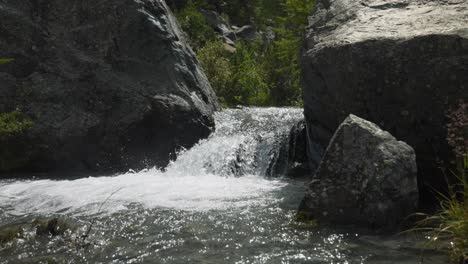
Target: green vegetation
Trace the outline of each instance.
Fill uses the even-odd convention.
[[[459,182],[450,186],[448,195],[439,192],[440,202],[440,206],[439,211],[432,215],[422,214],[423,220],[419,221],[413,230],[426,232],[430,238],[430,243],[448,243],[450,254],[455,263],[468,263],[468,149],[467,145],[468,113],[468,104],[461,102],[447,115],[450,121],[447,127],[447,141],[452,148],[456,158],[457,169],[458,173],[454,173]]]
[[[29,158],[30,153],[25,150],[30,147],[26,141],[24,141],[22,137],[26,131],[33,126],[33,122],[27,118],[19,111],[15,111],[10,113],[0,113],[0,171],[8,171],[16,168],[20,168],[26,164]]]
[[[294,221],[292,222],[291,227],[300,230],[310,231],[318,227],[318,222],[313,217],[311,213],[306,211],[299,211],[296,215]]]
[[[460,183],[452,186],[449,196],[439,193],[440,197],[440,207],[439,211],[432,215],[420,214],[425,218],[417,223],[416,228],[412,231],[425,231],[430,238],[430,243],[434,244],[443,243],[448,243],[450,254],[454,262],[463,263],[468,260],[468,183],[467,179],[468,167],[468,157],[465,155],[465,166],[459,177]]]
[[[0,58],[0,65],[3,64],[5,64],[13,61],[13,59],[8,59]]]
[[[207,41],[211,40],[215,38],[215,32],[207,23],[204,16],[202,14],[195,3],[191,1],[188,1],[187,5],[181,10],[176,14],[178,20],[181,26],[188,35],[189,36],[192,47],[201,47],[205,45]]]
[[[31,120],[26,118],[20,111],[14,111],[10,113],[0,113],[0,142],[7,139],[11,137],[22,133],[34,125]]]
[[[176,10],[176,14],[182,27],[187,33],[202,65],[208,77],[222,104],[226,107],[240,105],[275,106],[282,106],[301,105],[300,73],[298,55],[307,22],[307,16],[315,1],[311,0],[258,0],[250,1],[240,0],[228,1],[223,4],[215,0],[194,0],[188,2],[182,9]],[[275,36],[274,40],[268,41],[260,39],[252,41],[237,41],[235,51],[226,47],[206,21],[200,9],[217,10],[223,18],[239,26],[249,24],[254,26],[261,31],[272,31]]]

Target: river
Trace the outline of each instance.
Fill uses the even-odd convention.
[[[305,190],[305,181],[270,177],[272,164],[278,157],[281,144],[286,140],[291,127],[302,118],[302,110],[293,108],[243,108],[225,110],[216,114],[216,132],[189,150],[180,151],[177,159],[164,170],[150,169],[138,172],[131,171],[122,175],[74,179],[0,180],[0,226],[23,225],[24,233],[21,238],[0,246],[0,263],[244,263],[421,263],[447,263],[445,256],[425,247],[422,238],[405,235],[378,235],[369,230],[346,227],[337,228],[320,224],[314,227],[295,222],[296,211]],[[60,236],[50,237],[38,236],[30,223],[37,218],[54,218],[64,219],[77,228]],[[87,232],[90,223],[94,223],[86,239],[79,238]]]

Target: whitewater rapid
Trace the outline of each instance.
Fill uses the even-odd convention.
[[[69,213],[84,214],[92,214],[97,212],[104,201],[112,195],[102,208],[106,212],[112,213],[136,204],[149,208],[167,208],[179,210],[200,211],[254,206],[267,203],[268,199],[277,199],[268,194],[283,187],[286,182],[266,177],[271,161],[277,156],[281,144],[287,136],[290,128],[302,118],[302,110],[292,108],[243,108],[222,111],[215,114],[216,130],[208,139],[201,141],[189,150],[181,151],[176,161],[172,162],[165,171],[154,168],[138,172],[130,171],[126,174],[109,177],[91,177],[72,180],[46,180],[0,181],[0,207],[4,213],[12,215]]]

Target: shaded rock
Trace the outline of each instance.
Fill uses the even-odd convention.
[[[259,39],[261,36],[257,31],[255,27],[251,25],[245,25],[235,30],[235,35],[236,33],[237,38],[249,41],[251,41]]]
[[[417,207],[418,195],[416,172],[417,171],[414,150],[404,142],[398,141],[390,134],[382,130],[376,125],[351,114],[339,127],[332,139],[325,153],[322,161],[308,188],[306,195],[299,209],[311,213],[311,217],[339,224],[351,224],[364,225],[375,228],[390,228],[395,227],[403,221],[405,217],[415,212]]]
[[[309,18],[309,26],[301,56],[301,64],[303,79],[303,94],[305,114],[309,129],[316,129],[316,131],[308,131],[309,143],[326,144],[339,124],[349,113],[353,113],[378,124],[384,129],[413,146],[417,154],[419,187],[423,201],[431,201],[433,188],[442,188],[445,184],[445,178],[437,167],[444,166],[452,159],[450,150],[446,142],[446,110],[460,99],[468,100],[467,86],[468,76],[468,2],[455,0],[446,1],[416,0],[411,1],[401,0],[392,1],[368,0],[358,2],[347,0],[322,0],[317,2]],[[446,161],[441,165],[438,160]]]
[[[55,236],[64,235],[66,231],[71,231],[76,228],[68,222],[63,219],[59,218],[55,218],[51,219],[38,219],[34,220],[32,224],[33,226],[36,230],[36,235],[41,236]]]
[[[303,120],[294,125],[291,129],[288,135],[284,138],[278,153],[271,163],[269,171],[269,176],[278,177],[285,176],[292,178],[298,178],[311,177],[312,174],[318,166],[318,164],[312,164],[312,167],[308,156],[306,127],[305,121]]]
[[[224,43],[233,47],[235,47],[235,42],[231,40],[231,39],[227,37],[223,37],[223,43]]]
[[[27,131],[22,145],[8,144],[13,153],[25,153],[30,160],[10,171],[68,171],[95,171],[104,172],[125,171],[130,168],[139,169],[150,166],[164,167],[180,148],[187,148],[209,135],[214,126],[212,114],[217,107],[216,98],[194,54],[184,39],[178,24],[164,1],[148,0],[139,1],[119,0],[110,3],[105,0],[89,1],[25,1],[3,0],[0,9],[0,48],[2,57],[15,58],[14,62],[0,66],[0,111],[9,112],[18,108],[34,121],[34,126]]]
[[[223,38],[227,38],[228,39],[235,43],[236,40],[237,42],[237,37],[235,31],[232,31],[227,34],[223,35]]]
[[[288,166],[287,173],[288,177],[295,178],[306,177],[310,177],[312,172],[317,168],[315,167],[309,167],[307,144],[306,125],[304,119],[292,127],[289,137],[289,145]]]
[[[207,10],[203,10],[203,8],[200,12],[202,13],[205,18],[208,25],[212,27],[212,28],[223,36],[230,36],[230,39],[235,41],[235,33],[233,36],[233,32],[229,24],[220,14],[215,11]]]

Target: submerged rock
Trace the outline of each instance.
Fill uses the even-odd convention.
[[[309,18],[309,26],[301,56],[301,64],[303,77],[305,114],[309,131],[309,143],[327,144],[336,128],[349,113],[353,113],[378,124],[384,129],[413,146],[417,154],[419,180],[423,201],[431,197],[432,189],[444,186],[444,177],[439,169],[438,158],[447,161],[451,159],[446,141],[446,110],[460,99],[468,100],[468,15],[468,1],[452,0],[446,1],[424,0],[397,0],[393,1],[367,0],[357,2],[348,0],[319,0]]]
[[[19,238],[22,238],[24,234],[24,231],[21,225],[8,225],[10,226],[1,227],[0,230],[0,246],[7,243],[11,242]]]
[[[36,230],[36,235],[41,236],[55,236],[64,235],[66,231],[71,231],[76,228],[70,223],[63,219],[59,218],[53,218],[51,219],[37,219],[33,221],[32,225]]]
[[[315,175],[309,185],[308,190],[300,208],[301,211],[310,212],[311,217],[339,224],[350,224],[365,225],[374,228],[389,228],[396,227],[406,217],[416,210],[418,198],[416,171],[417,171],[414,150],[404,142],[398,141],[389,133],[382,130],[376,125],[351,114],[340,126],[333,137],[325,153],[322,161]]]
[[[0,48],[2,57],[14,58],[13,62],[0,66],[0,112],[9,112],[19,109],[35,123],[25,134],[21,145],[9,142],[0,148],[11,147],[10,153],[20,153],[29,159],[14,167],[10,171],[125,171],[129,168],[138,169],[149,166],[165,166],[179,148],[187,148],[209,135],[214,126],[212,114],[217,107],[215,95],[194,54],[184,39],[178,24],[164,1],[149,0],[137,1],[128,0],[104,1],[26,1],[4,0],[0,6]]]

